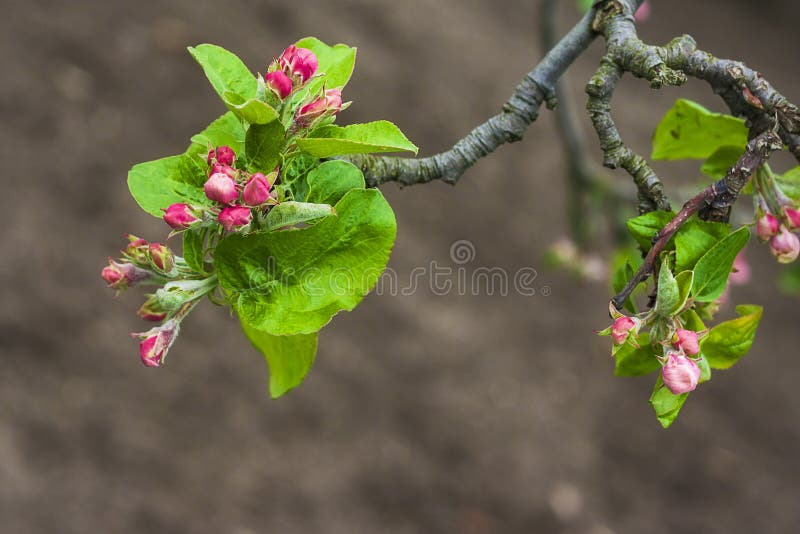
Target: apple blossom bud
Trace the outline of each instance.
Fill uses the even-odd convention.
[[[696,388],[701,374],[701,370],[696,362],[680,352],[674,351],[670,351],[666,356],[666,361],[662,369],[662,379],[664,384],[673,394],[678,395],[692,391]]]
[[[779,233],[773,237],[769,242],[770,249],[774,257],[781,263],[790,263],[794,261],[800,253],[800,240],[798,236],[788,231],[786,227],[781,224]]]
[[[207,163],[211,165],[216,162],[218,164],[232,166],[236,157],[234,151],[229,147],[223,145],[209,151],[207,157]]]
[[[171,319],[160,326],[143,333],[131,333],[131,336],[140,338],[140,357],[143,364],[149,367],[157,367],[162,364],[167,353],[179,333],[179,322],[174,319]]]
[[[245,203],[250,206],[258,206],[267,201],[270,197],[270,190],[271,186],[266,176],[261,173],[254,173],[250,178],[245,187],[243,193],[243,198]]]
[[[239,206],[235,207],[227,207],[222,209],[218,217],[218,221],[223,227],[227,231],[244,226],[250,223],[251,217],[251,212],[249,208]]]
[[[221,173],[213,173],[204,184],[204,192],[208,198],[223,204],[228,204],[237,199],[239,195],[237,190],[236,183],[232,177],[227,174]]]
[[[635,335],[636,334],[640,325],[640,320],[636,318],[622,315],[615,320],[612,326],[611,334],[614,344],[621,345],[626,341],[632,331]]]
[[[148,248],[148,253],[151,263],[155,268],[157,270],[165,273],[169,273],[173,270],[175,263],[174,253],[166,245],[159,243],[151,243]]]
[[[137,310],[137,315],[144,320],[154,322],[159,322],[163,320],[167,317],[168,313],[159,303],[158,298],[154,295],[150,295],[143,305]]]
[[[223,165],[216,162],[212,167],[211,171],[209,175],[217,173],[221,173],[226,174],[232,178],[236,179],[237,172],[234,168],[228,165]]]
[[[139,264],[143,264],[147,263],[147,250],[149,243],[143,239],[131,234],[125,236],[129,242],[124,252],[123,253],[125,258],[130,260],[135,263]]]
[[[700,351],[697,332],[684,329],[678,329],[675,334],[676,339],[673,343],[674,347],[682,350],[687,355],[692,356],[698,354]]]
[[[649,1],[645,0],[639,7],[636,11],[634,15],[635,22],[641,22],[646,20],[650,17],[651,11],[651,7]]]
[[[264,76],[264,80],[267,86],[277,94],[281,100],[285,99],[292,91],[292,80],[282,71],[278,70],[278,71],[269,72]]]
[[[297,78],[300,84],[304,83],[313,76],[318,67],[318,60],[314,53],[310,50],[303,48],[298,48],[294,44],[285,49],[278,60],[279,67],[287,71],[292,78]]]
[[[767,241],[778,233],[780,224],[778,219],[771,213],[765,213],[760,216],[756,223],[756,234],[761,241]]]
[[[303,125],[308,125],[314,120],[326,114],[336,114],[341,110],[342,104],[341,90],[337,89],[326,90],[324,95],[301,107],[297,113],[296,118],[299,123]]]
[[[800,225],[800,210],[792,207],[783,207],[784,217],[785,223],[788,229],[792,230],[797,229]]]
[[[188,228],[193,224],[201,220],[195,216],[195,212],[189,204],[181,203],[176,203],[169,206],[165,211],[163,218],[168,225],[174,229],[179,230]]]
[[[110,288],[122,290],[132,286],[139,282],[151,278],[151,273],[130,263],[118,263],[109,258],[109,265],[102,270],[101,275]]]

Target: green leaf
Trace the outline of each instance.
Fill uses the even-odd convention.
[[[661,368],[661,365],[653,348],[650,344],[649,335],[645,333],[641,333],[637,339],[640,349],[628,344],[623,345],[615,354],[615,376],[638,376],[648,374]]]
[[[728,369],[750,350],[763,313],[763,307],[752,305],[741,305],[736,308],[739,318],[723,322],[713,327],[705,337],[700,341],[701,352],[706,357],[711,368],[718,369]]]
[[[183,257],[187,264],[194,270],[201,273],[205,272],[205,255],[203,230],[189,229],[184,231],[182,235],[183,239]]]
[[[779,185],[785,194],[794,200],[800,200],[800,166],[797,166],[781,175],[776,175],[776,180]]]
[[[271,397],[278,398],[301,383],[313,364],[317,350],[318,338],[317,333],[286,336],[275,336],[251,326],[243,322],[242,327],[246,336],[255,347],[265,356],[269,369],[269,385]]]
[[[663,384],[661,375],[659,375],[652,394],[649,401],[655,412],[659,422],[665,429],[669,427],[677,417],[688,396],[688,393],[677,395],[672,394]]]
[[[192,136],[191,141],[192,143],[188,149],[186,154],[197,154],[203,156],[201,160],[202,164],[206,164],[205,158],[208,151],[209,147],[228,146],[233,149],[234,153],[238,155],[242,154],[244,150],[245,136],[245,131],[241,123],[232,112],[227,112],[213,122],[201,132]]]
[[[685,329],[692,330],[698,332],[702,331],[706,329],[705,325],[700,317],[694,309],[690,309],[681,314],[681,318],[683,321],[683,326]]]
[[[285,201],[273,207],[267,215],[266,220],[266,230],[273,230],[311,221],[336,214],[331,205],[325,204],[308,203],[289,201]]]
[[[677,308],[680,297],[678,284],[670,269],[669,262],[666,256],[663,261],[659,272],[656,303],[654,308],[655,312],[663,317],[671,317]]]
[[[350,78],[353,72],[356,55],[356,48],[341,44],[330,46],[314,37],[307,37],[297,42],[295,46],[311,50],[316,56],[318,60],[318,72],[325,74],[325,84],[328,89],[342,87],[346,85]]]
[[[701,372],[698,383],[703,383],[709,381],[711,377],[711,369],[707,359],[700,353],[700,358],[697,362],[699,368]]]
[[[247,167],[250,172],[261,172],[265,174],[271,173],[280,162],[285,139],[285,131],[280,121],[274,121],[267,124],[252,124],[247,131],[245,142],[245,151],[247,158]]]
[[[711,248],[730,233],[730,228],[728,224],[704,221],[694,218],[688,221],[679,229],[675,236],[676,258],[676,270],[680,271],[689,269],[693,269],[699,259]]]
[[[667,112],[657,127],[653,139],[653,150],[651,156],[654,160],[665,159],[669,160],[680,159],[704,159],[709,157],[719,148],[725,146],[737,146],[743,151],[747,142],[747,130],[743,120],[727,115],[711,112],[699,104],[688,100],[680,99]]]
[[[178,155],[138,164],[131,168],[128,174],[128,187],[133,197],[143,210],[156,217],[163,218],[163,210],[173,203],[183,202],[199,206],[210,204],[201,188],[194,183],[194,177],[187,174],[187,156]]]
[[[339,160],[331,160],[323,163],[311,171],[307,176],[309,188],[307,199],[310,202],[335,205],[350,189],[362,189],[366,187],[362,172],[356,166],[351,163]]]
[[[229,109],[239,118],[252,124],[266,124],[275,121],[278,117],[278,112],[270,105],[256,98],[246,98],[232,91],[225,91],[223,100]]]
[[[273,335],[285,335],[316,332],[341,310],[352,310],[374,286],[385,268],[396,234],[396,224],[393,212],[381,193],[376,189],[365,190],[355,189],[346,194],[335,206],[338,216],[325,218],[310,227],[280,232],[262,232],[245,235],[233,234],[222,240],[216,250],[214,261],[221,285],[242,321]]]
[[[652,244],[652,241],[656,234],[669,222],[674,218],[675,212],[657,211],[653,211],[648,213],[628,220],[626,224],[629,232],[644,251],[649,250]]]
[[[720,179],[726,176],[728,170],[736,163],[743,152],[743,147],[739,146],[721,146],[712,153],[706,160],[701,167],[701,172],[714,179]]]
[[[746,227],[742,227],[720,241],[710,249],[697,261],[694,271],[694,284],[692,290],[695,299],[701,302],[708,302],[716,300],[723,292],[732,269],[733,263],[737,255],[750,239],[750,230]]]
[[[310,132],[309,137],[298,139],[297,144],[305,152],[315,157],[326,158],[340,155],[351,154],[394,152],[411,152],[416,154],[418,150],[394,124],[384,120],[361,124],[355,124],[343,127],[332,125],[322,127]]]
[[[210,44],[201,44],[195,47],[188,47],[188,51],[203,69],[208,79],[220,97],[225,101],[227,93],[235,94],[244,101],[256,97],[257,83],[256,79],[243,62],[234,54],[221,47]]]

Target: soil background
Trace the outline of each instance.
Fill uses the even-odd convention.
[[[318,358],[305,384],[277,402],[267,398],[267,368],[226,311],[204,304],[189,318],[164,368],[143,368],[128,332],[144,328],[134,315],[142,295],[135,289],[115,300],[98,275],[106,257],[118,250],[127,231],[158,241],[166,234],[164,224],[140,211],[128,193],[124,179],[131,164],[183,151],[190,137],[224,110],[184,47],[210,41],[237,52],[254,71],[302,35],[359,46],[356,73],[345,94],[355,104],[340,117],[343,123],[385,118],[394,121],[429,155],[445,148],[498,110],[520,78],[541,58],[537,2],[303,0],[229,1],[3,0],[0,24],[0,160],[4,164],[0,202],[0,533],[417,533],[549,533],[796,532],[800,521],[800,414],[797,299],[780,295],[773,282],[777,269],[764,247],[749,246],[756,284],[733,290],[734,300],[767,305],[765,319],[751,355],[692,394],[674,428],[662,431],[647,404],[652,379],[614,379],[606,343],[592,334],[607,323],[608,287],[545,269],[540,259],[546,247],[563,234],[564,164],[552,114],[545,110],[521,143],[505,146],[470,170],[457,186],[383,187],[398,218],[398,241],[390,263],[402,282],[417,266],[450,265],[450,244],[466,238],[477,252],[469,267],[535,268],[537,295],[439,295],[425,286],[409,295],[370,295],[355,312],[340,314],[322,333]],[[639,27],[643,38],[660,44],[683,32],[720,57],[740,58],[766,75],[789,99],[800,102],[797,23],[800,7],[793,1],[655,1],[652,17]],[[720,101],[701,83],[656,92],[628,76],[615,96],[615,115],[632,146],[647,155],[653,126],[675,99],[684,95],[724,112]],[[582,87],[603,52],[599,41],[569,72],[575,105],[583,109]],[[699,179],[698,165],[658,165],[669,187]],[[577,19],[571,2],[563,3],[560,31]]]

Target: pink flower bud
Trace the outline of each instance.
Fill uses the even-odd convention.
[[[744,252],[740,252],[736,257],[733,263],[733,269],[729,277],[729,281],[734,285],[743,285],[749,282],[751,275],[751,269],[749,264],[744,256]]]
[[[765,213],[757,220],[756,227],[756,234],[761,241],[767,241],[778,233],[780,224],[778,219],[771,213]]]
[[[148,253],[152,264],[157,270],[168,274],[174,267],[175,263],[174,254],[166,245],[159,243],[151,243],[148,249]]]
[[[212,166],[212,169],[209,175],[216,173],[221,173],[226,174],[232,178],[236,178],[237,171],[232,167],[228,165],[224,165],[217,163]]]
[[[791,230],[797,229],[800,225],[800,210],[792,207],[784,207],[783,211],[784,211],[785,220],[787,228]]]
[[[220,146],[209,151],[207,157],[207,162],[210,166],[215,162],[218,164],[232,166],[236,157],[233,150],[227,146]]]
[[[700,351],[697,332],[683,329],[676,330],[676,336],[677,340],[672,343],[675,348],[683,350],[684,354],[692,356],[698,354]]]
[[[210,199],[223,204],[228,204],[237,199],[239,195],[237,190],[236,183],[232,177],[227,174],[221,173],[213,173],[204,184],[204,191],[207,197]]]
[[[314,120],[326,114],[335,114],[339,112],[342,106],[341,90],[337,89],[326,90],[324,95],[301,107],[297,113],[296,120],[302,125],[308,125]]]
[[[124,252],[124,257],[138,264],[143,264],[147,262],[147,250],[149,243],[145,240],[131,234],[127,234],[126,237],[129,242]]]
[[[251,221],[251,212],[249,208],[238,206],[236,207],[227,207],[222,209],[218,217],[218,221],[227,232],[246,225]]]
[[[157,367],[162,364],[167,353],[179,333],[179,322],[173,319],[160,326],[143,333],[131,333],[131,336],[140,338],[140,356],[143,364],[149,367]]]
[[[159,304],[157,299],[153,297],[147,299],[137,312],[137,315],[144,320],[154,322],[159,322],[164,320],[168,314]]]
[[[261,173],[254,173],[249,180],[246,185],[243,192],[243,198],[245,203],[250,206],[258,206],[267,201],[270,197],[270,190],[271,186],[266,176]]]
[[[292,92],[292,80],[281,70],[267,73],[264,78],[266,85],[276,93],[282,101],[284,99]]]
[[[308,49],[300,48],[292,45],[285,49],[278,60],[279,67],[288,72],[290,76],[298,79],[300,84],[304,83],[313,76],[318,67],[318,61],[314,53]]]
[[[798,236],[788,231],[787,227],[780,225],[780,232],[769,241],[769,246],[774,257],[781,263],[790,263],[794,261],[800,253],[800,240]]]
[[[639,319],[626,316],[620,316],[613,322],[611,335],[615,344],[620,345],[626,341],[632,331],[633,331],[635,335],[638,330],[640,323]]]
[[[165,211],[163,218],[168,225],[174,229],[179,230],[188,228],[193,224],[201,220],[195,216],[194,210],[188,204],[182,203],[176,203],[169,206]]]
[[[151,277],[151,273],[130,263],[118,263],[109,258],[109,265],[104,268],[101,273],[102,277],[111,288],[122,290],[132,286],[139,282],[147,279]]]
[[[680,352],[669,352],[665,363],[662,369],[662,379],[664,384],[673,394],[678,395],[692,391],[697,387],[701,373],[701,371],[697,363]]]
[[[639,7],[634,14],[634,18],[635,22],[640,22],[644,21],[648,19],[651,13],[651,8],[649,0],[645,0]]]

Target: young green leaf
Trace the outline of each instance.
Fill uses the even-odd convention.
[[[353,72],[356,55],[356,48],[341,44],[330,46],[314,37],[307,37],[297,42],[296,46],[310,50],[315,54],[318,60],[318,73],[325,73],[325,82],[328,89],[344,87],[349,80]]]
[[[274,121],[267,124],[251,124],[247,131],[245,142],[245,152],[247,159],[247,167],[250,172],[261,172],[265,174],[271,173],[280,162],[285,139],[285,131],[280,121]]]
[[[708,157],[701,167],[701,172],[714,179],[720,179],[726,176],[727,172],[737,161],[742,154],[744,147],[740,146],[729,146],[725,145],[718,148]]]
[[[329,204],[336,204],[350,189],[362,189],[366,187],[364,178],[361,170],[351,163],[339,160],[331,160],[323,163],[308,173],[307,178],[309,189],[307,196],[309,202]]]
[[[664,257],[659,273],[656,304],[654,308],[655,312],[663,317],[671,317],[678,308],[678,304],[680,297],[678,284],[670,269],[668,258]]]
[[[688,396],[688,392],[680,395],[675,395],[669,391],[663,383],[661,375],[659,375],[652,394],[649,401],[655,412],[658,420],[662,427],[666,429],[672,424],[677,417]]]
[[[184,231],[182,235],[183,239],[183,257],[187,264],[194,270],[200,273],[205,272],[205,261],[204,238],[202,230],[189,229]]]
[[[694,283],[692,292],[696,300],[702,302],[708,302],[716,300],[723,292],[732,268],[736,256],[746,244],[750,237],[750,230],[746,227],[742,227],[720,241],[710,249],[697,261],[694,271]]]
[[[188,50],[195,60],[200,64],[212,86],[224,102],[228,92],[236,95],[244,101],[255,98],[257,87],[256,79],[243,62],[234,54],[221,47],[210,44],[201,44],[195,47],[189,47]]]
[[[242,322],[243,331],[252,344],[265,356],[269,369],[269,384],[270,394],[273,399],[283,395],[300,384],[313,365],[317,349],[318,337],[316,333],[285,336],[276,336],[255,328],[247,323]]]
[[[700,341],[701,352],[706,357],[711,368],[718,369],[727,369],[733,365],[751,349],[763,311],[763,307],[752,305],[741,305],[736,308],[739,318],[723,322],[713,327],[705,337]]]
[[[251,124],[266,124],[275,121],[278,117],[278,112],[270,105],[256,98],[246,98],[232,91],[224,91],[223,100],[228,108],[239,118]]]
[[[694,268],[698,260],[711,248],[730,233],[730,228],[728,224],[704,221],[694,218],[683,225],[677,232],[675,237],[676,259],[676,270],[680,271]]]
[[[656,234],[669,222],[674,218],[675,212],[657,211],[653,211],[648,213],[628,220],[626,224],[629,232],[644,251],[649,250],[652,244],[652,241]]]
[[[343,127],[332,125],[322,127],[310,132],[309,137],[297,139],[297,145],[306,153],[319,158],[326,158],[340,155],[353,154],[392,152],[411,152],[416,154],[418,150],[394,124],[384,120],[361,124],[355,124]]]
[[[352,310],[374,286],[385,268],[396,234],[396,222],[391,208],[378,190],[353,189],[335,205],[337,217],[325,217],[311,227],[282,232],[263,232],[246,235],[231,235],[222,240],[216,250],[214,261],[221,285],[241,320],[253,327],[274,335],[286,335],[316,332],[341,310]]]
[[[781,175],[776,175],[776,180],[785,194],[794,200],[800,200],[800,166],[793,168]]]
[[[227,146],[233,149],[234,153],[238,155],[242,154],[244,150],[245,136],[245,131],[241,123],[232,112],[227,112],[213,122],[202,131],[191,138],[192,143],[185,154],[196,154],[204,156],[198,159],[204,166],[206,162],[205,157],[210,147]]]
[[[630,344],[623,345],[615,354],[615,376],[638,376],[648,374],[661,368],[661,365],[653,348],[649,342],[649,334],[643,333],[638,336],[637,342],[641,346],[637,348]]]
[[[164,210],[172,204],[182,202],[200,206],[210,204],[201,187],[197,187],[194,176],[187,176],[187,156],[179,155],[134,165],[129,172],[127,181],[130,192],[136,201],[144,211],[156,217],[162,218]]]
[[[331,205],[289,201],[285,201],[273,207],[267,215],[265,223],[268,231],[292,226],[296,224],[309,222],[324,217],[335,214]]]
[[[719,148],[725,146],[737,146],[743,151],[747,141],[747,130],[743,120],[727,115],[711,112],[699,104],[688,100],[680,99],[667,112],[657,127],[653,139],[653,150],[651,156],[653,160],[666,159],[704,159],[709,157]]]

